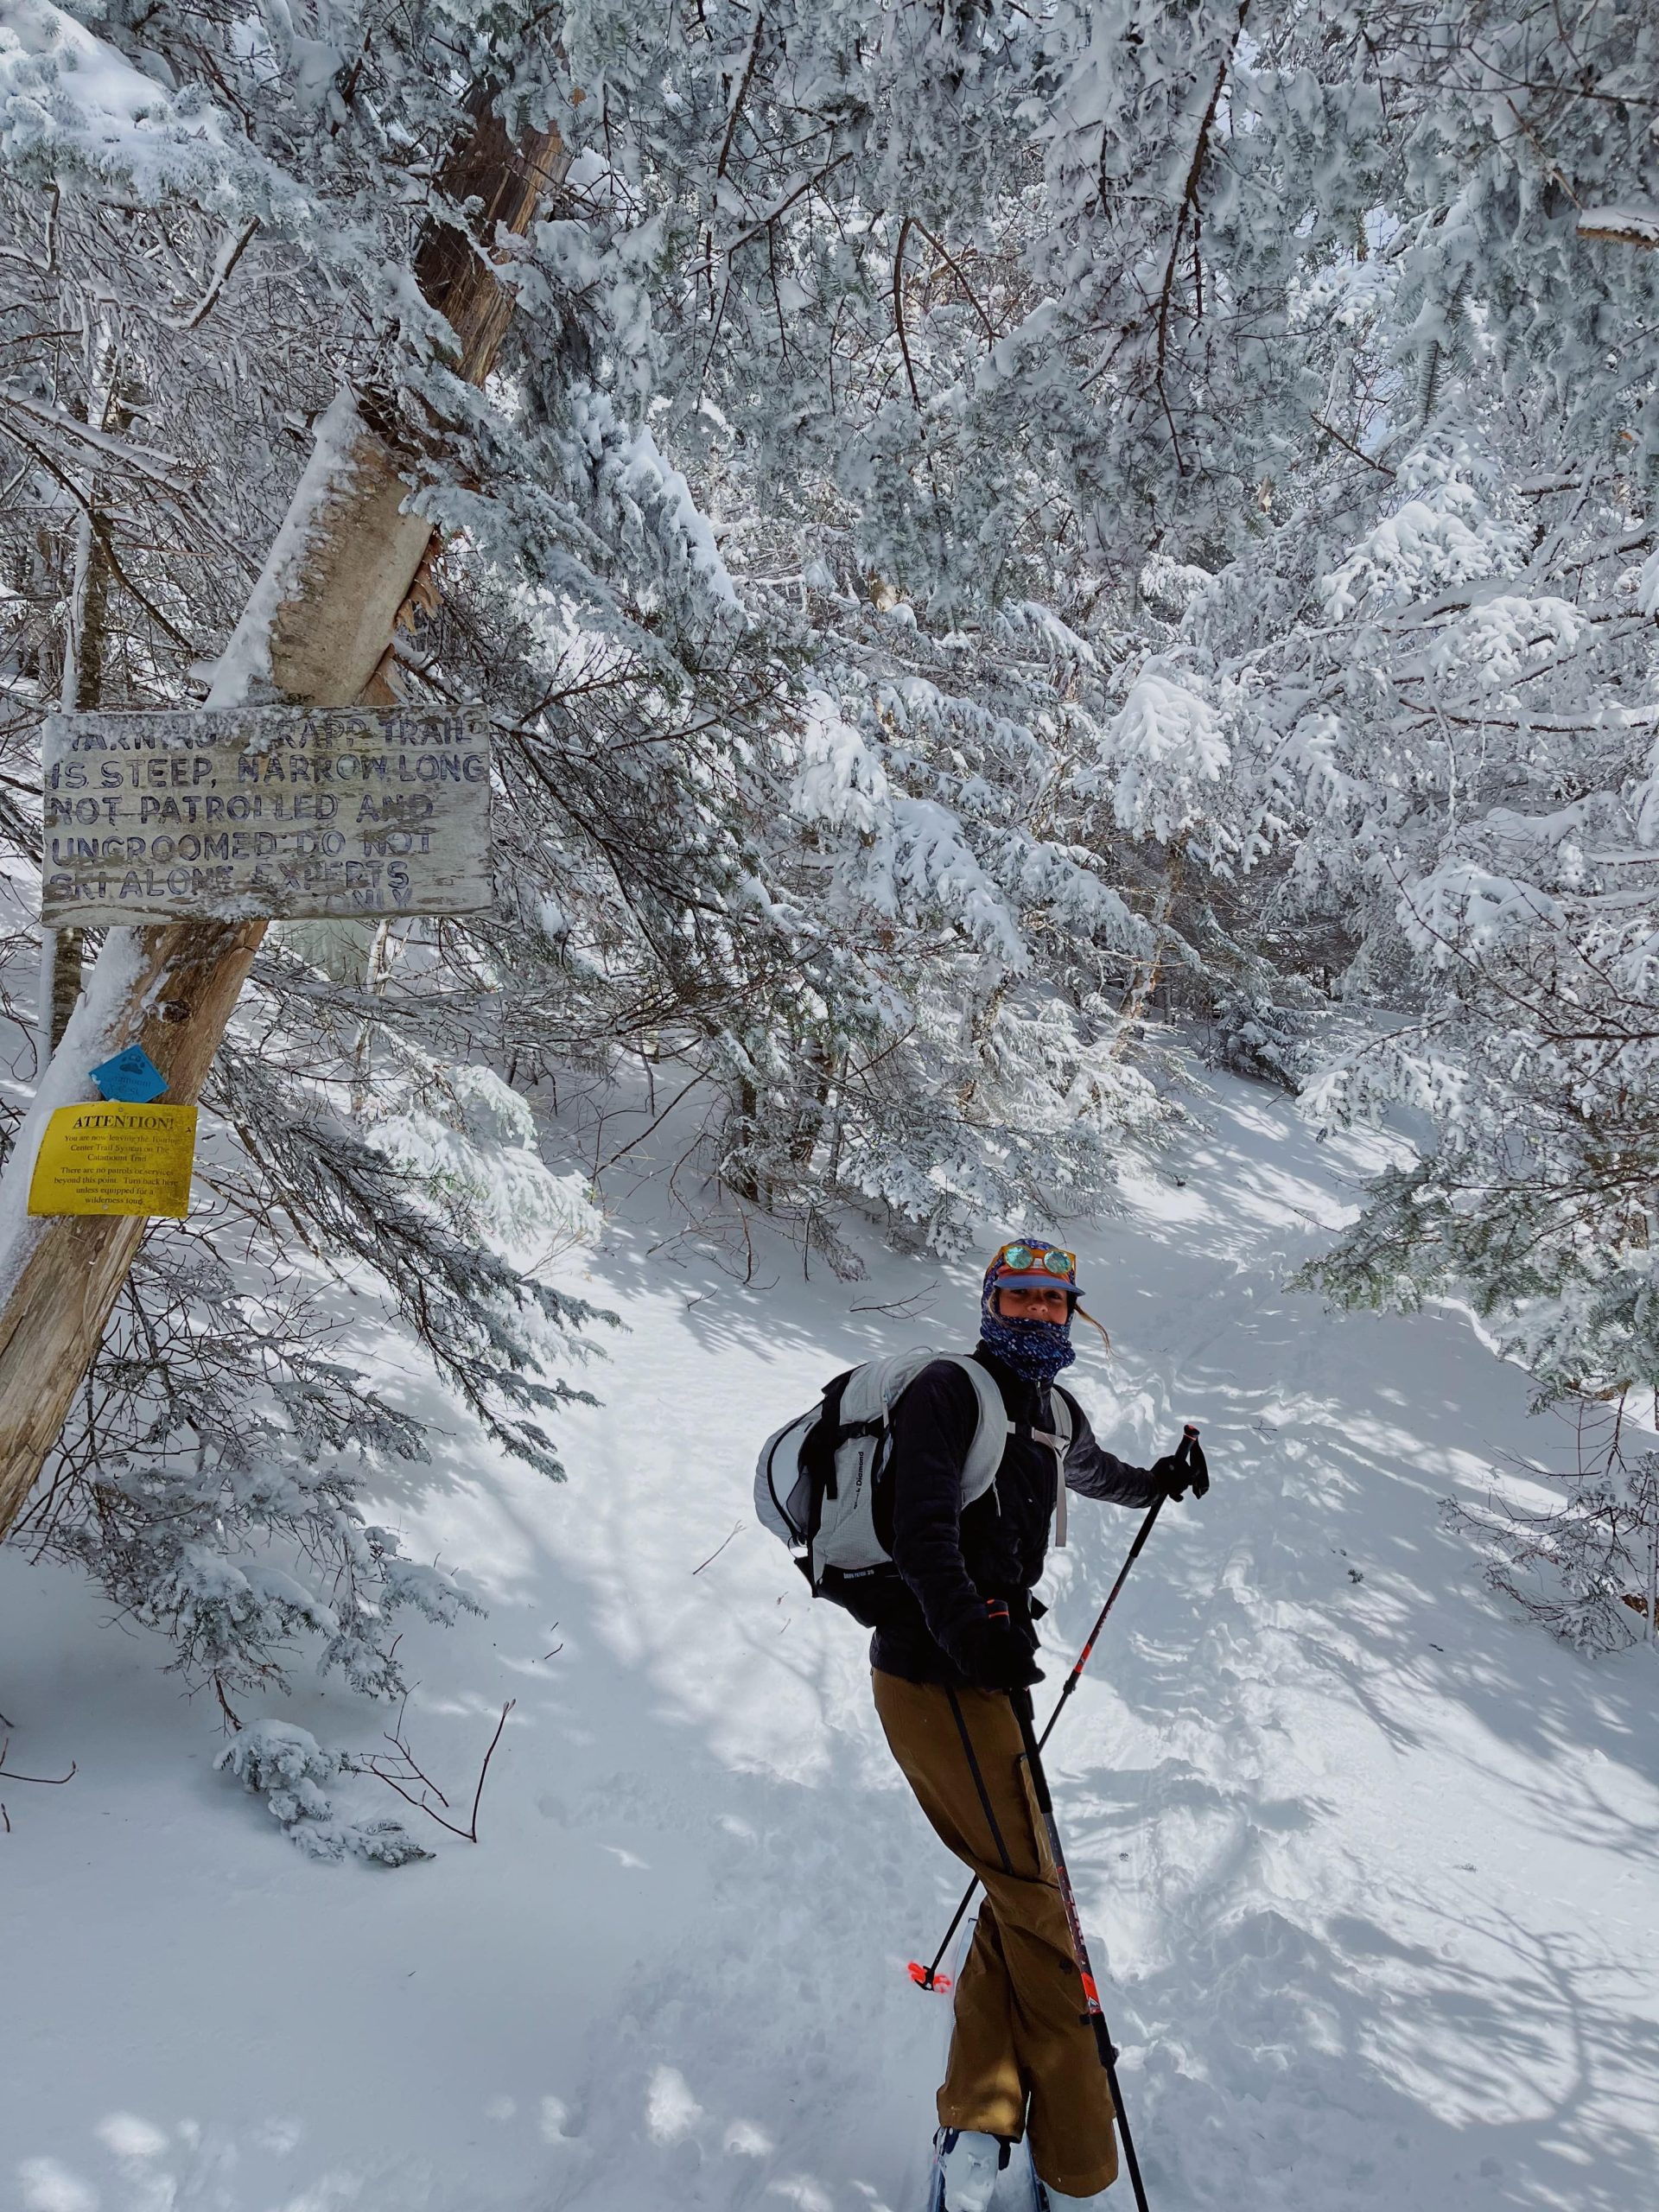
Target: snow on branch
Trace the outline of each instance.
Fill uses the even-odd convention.
[[[1214,704],[1166,669],[1153,662],[1132,684],[1123,707],[1104,735],[1098,761],[1075,779],[1079,791],[1109,791],[1113,816],[1123,830],[1167,842],[1194,828],[1212,810],[1217,789],[1232,758],[1222,717]]]
[[[210,196],[222,177],[230,149],[223,117],[197,94],[174,95],[48,0],[10,0],[0,27],[0,155],[9,164],[53,175],[67,168],[106,183],[121,181],[146,200],[178,193]]]
[[[1614,206],[1583,208],[1575,225],[1580,237],[1653,249],[1659,248],[1659,209]]]

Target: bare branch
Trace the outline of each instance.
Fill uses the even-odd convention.
[[[490,1764],[516,1700],[508,1700],[503,1707],[480,1766],[467,1827],[463,1828],[435,1809],[428,1799],[429,1791],[447,1809],[450,1801],[421,1768],[409,1745],[401,1716],[396,1730],[386,1732],[386,1740],[394,1746],[395,1762],[385,1754],[371,1753],[358,1764],[358,1770],[368,1772],[393,1789],[399,1796],[456,1837],[477,1845],[479,1812]],[[418,1796],[410,1785],[419,1785]]]
[[[38,1777],[10,1769],[7,1764],[10,1740],[9,1736],[0,1740],[0,1779],[54,1787],[62,1786],[73,1778],[78,1770],[76,1763],[73,1762],[67,1774],[57,1777]]]

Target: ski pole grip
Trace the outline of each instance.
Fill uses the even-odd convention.
[[[1199,1430],[1197,1424],[1188,1421],[1183,1425],[1182,1440],[1175,1457],[1189,1471],[1192,1489],[1195,1496],[1201,1498],[1207,1494],[1210,1480],[1206,1460],[1199,1440]]]

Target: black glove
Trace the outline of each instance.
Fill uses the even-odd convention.
[[[1197,1498],[1206,1495],[1210,1484],[1207,1465],[1201,1447],[1194,1435],[1178,1453],[1166,1455],[1155,1462],[1148,1471],[1167,1497],[1178,1500],[1184,1498],[1189,1487]]]
[[[1045,1679],[1029,1647],[1010,1620],[1005,1603],[993,1599],[984,1619],[972,1620],[957,1631],[951,1641],[949,1654],[973,1687],[990,1692],[1012,1692],[1031,1687]]]

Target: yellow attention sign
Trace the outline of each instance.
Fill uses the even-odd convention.
[[[42,1138],[31,1180],[29,1211],[33,1215],[162,1216],[182,1218],[188,1214],[197,1122],[195,1106],[130,1104],[96,1101],[55,1109]]]

